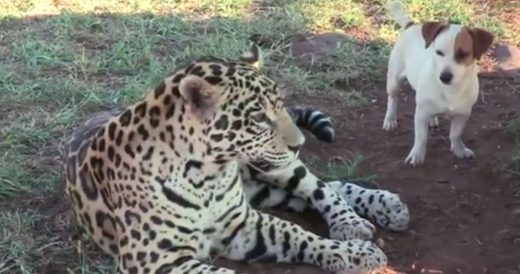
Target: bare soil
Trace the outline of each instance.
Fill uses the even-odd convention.
[[[476,106],[464,134],[465,143],[476,152],[476,158],[471,160],[458,160],[449,152],[449,121],[441,119],[439,128],[431,129],[426,162],[417,168],[405,165],[404,160],[413,143],[413,93],[409,90],[403,93],[399,107],[399,128],[393,132],[386,132],[381,129],[386,101],[384,88],[374,90],[371,105],[357,109],[350,108],[332,95],[295,95],[288,98],[288,104],[301,104],[321,109],[334,118],[337,136],[333,144],[328,145],[317,141],[310,137],[304,154],[317,156],[321,160],[331,160],[337,157],[361,154],[368,158],[361,165],[361,174],[377,174],[379,183],[385,188],[399,193],[409,205],[412,216],[411,229],[403,233],[378,232],[376,236],[384,240],[384,248],[394,269],[410,274],[417,273],[474,274],[520,274],[520,180],[507,171],[514,142],[506,132],[506,128],[513,119],[518,118],[518,108],[520,104],[519,83],[496,79],[481,81],[483,96]],[[248,273],[262,273],[277,274],[296,273],[300,274],[323,273],[316,268],[307,266],[274,265],[256,264],[252,265],[224,262],[223,264]],[[292,220],[317,233],[326,235],[326,228],[318,215],[313,213],[298,214],[283,212],[273,212],[279,216]]]

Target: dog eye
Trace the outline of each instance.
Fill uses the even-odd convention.
[[[469,54],[470,53],[460,51],[458,52],[457,53],[456,58],[458,59],[462,59],[466,58]]]
[[[442,51],[438,50],[436,50],[436,53],[437,55],[442,57],[443,55],[444,57],[444,53]]]

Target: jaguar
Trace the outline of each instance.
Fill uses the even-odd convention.
[[[66,145],[64,154],[65,190],[79,224],[100,248],[117,261],[117,273],[212,273],[221,274],[236,273],[232,270],[207,264],[206,260],[212,251],[230,259],[252,262],[259,261],[302,263],[312,264],[328,271],[340,273],[364,273],[383,268],[388,262],[383,251],[371,241],[375,227],[360,215],[339,192],[312,174],[298,158],[300,149],[305,139],[283,102],[277,83],[261,72],[262,50],[253,44],[250,51],[235,60],[210,57],[196,59],[165,78],[141,100],[115,115],[95,117],[76,130]],[[256,210],[251,204],[252,196],[245,193],[245,181],[266,183],[303,200],[311,207],[319,211],[330,227],[330,238],[324,238],[307,231],[297,225]],[[406,215],[404,203],[399,211],[401,215]]]

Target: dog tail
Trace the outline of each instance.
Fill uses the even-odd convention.
[[[402,0],[391,0],[387,3],[386,8],[392,18],[399,24],[402,29],[404,29],[410,26],[414,23],[410,17],[405,13],[403,5]]]

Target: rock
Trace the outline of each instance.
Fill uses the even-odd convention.
[[[304,63],[309,65],[313,63],[314,59],[327,55],[337,49],[339,44],[349,39],[349,36],[340,33],[331,32],[325,33],[307,37],[298,37],[295,39],[293,41],[290,48],[290,52],[291,56],[297,58]]]
[[[497,70],[501,72],[505,76],[507,77],[520,78],[520,48],[510,45],[502,44],[498,44],[495,49],[494,54],[497,62],[496,66]]]
[[[333,51],[338,47],[339,43],[343,42],[349,39],[349,37],[341,33],[329,32],[305,38],[301,37],[295,40],[291,46],[291,56],[296,57],[308,54],[322,54]]]

